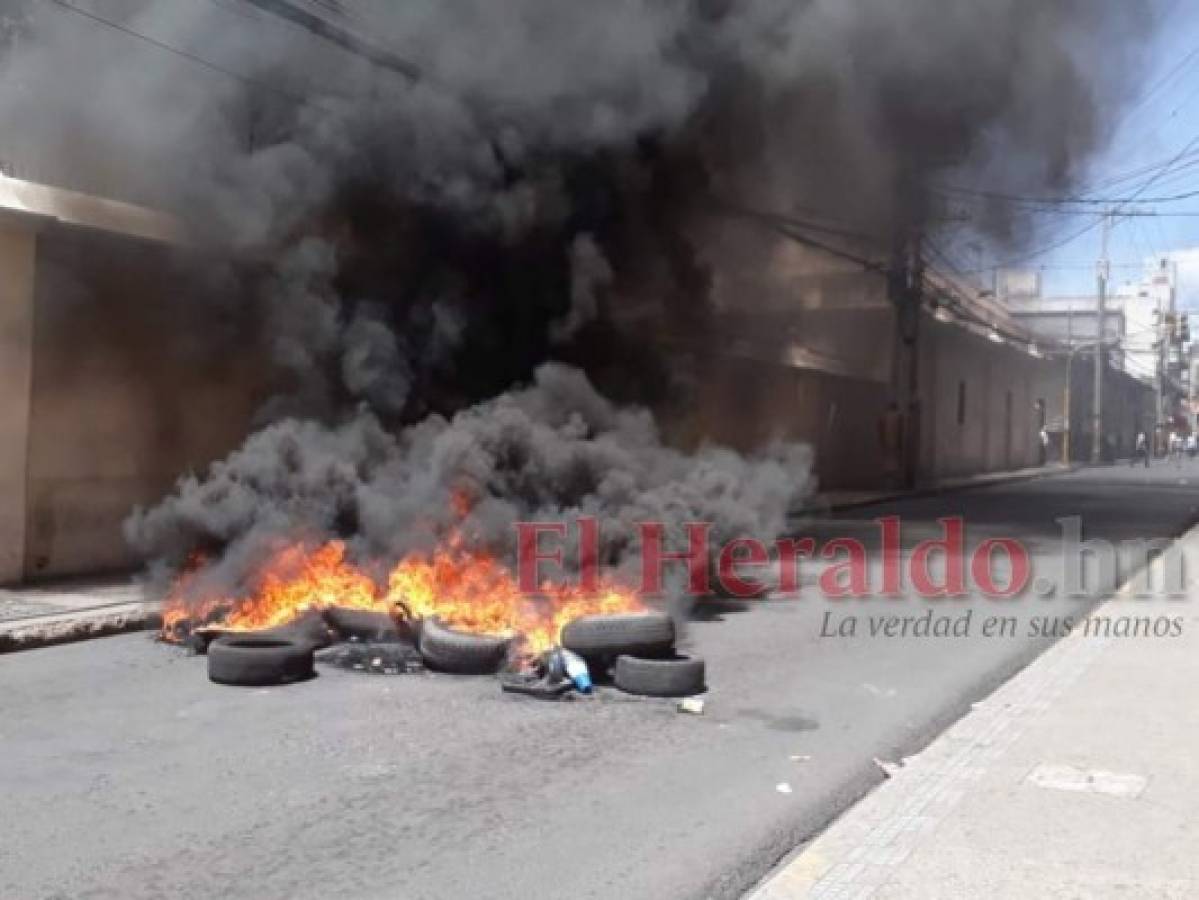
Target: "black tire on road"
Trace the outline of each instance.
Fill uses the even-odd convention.
[[[285,684],[310,678],[314,675],[314,649],[310,642],[260,634],[225,635],[210,645],[208,651],[208,672],[210,680],[220,684],[244,686],[264,686]]]
[[[643,613],[583,616],[570,622],[562,629],[561,638],[562,646],[590,659],[618,656],[624,654],[648,657],[670,653],[675,641],[674,621],[666,614],[651,612]]]
[[[426,665],[430,668],[439,671],[460,674],[493,674],[506,659],[511,639],[492,636],[466,633],[450,629],[436,619],[428,618],[422,622],[419,632],[418,649]]]
[[[309,645],[317,650],[326,648],[334,642],[334,634],[319,615],[306,615],[292,622],[267,629],[253,631],[223,630],[218,626],[211,626],[192,633],[187,643],[196,655],[206,655],[213,643],[223,637],[256,637],[272,639],[276,638]]]
[[[658,697],[685,697],[705,692],[705,665],[702,659],[683,656],[652,659],[623,655],[617,658],[613,673],[614,683],[621,690],[631,694]]]

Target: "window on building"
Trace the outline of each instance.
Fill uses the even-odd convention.
[[[960,381],[958,387],[957,410],[957,422],[959,426],[963,426],[965,422],[966,410],[966,382]]]

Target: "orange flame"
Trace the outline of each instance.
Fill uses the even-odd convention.
[[[216,619],[222,628],[239,631],[259,630],[289,623],[308,611],[339,607],[388,612],[401,600],[416,616],[436,616],[449,625],[469,632],[524,636],[526,650],[535,654],[556,644],[562,627],[577,616],[634,611],[644,608],[635,592],[615,584],[602,584],[598,592],[586,593],[574,584],[544,583],[538,596],[523,594],[513,573],[494,556],[462,547],[455,537],[431,554],[407,556],[391,569],[384,586],[380,586],[364,569],[347,560],[344,543],[333,541],[312,549],[302,544],[287,545],[265,563],[247,595],[232,597],[196,597],[202,568],[181,575],[164,604],[163,636],[177,640],[182,629]]]

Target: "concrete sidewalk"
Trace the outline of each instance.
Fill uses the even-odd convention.
[[[1126,589],[1093,612],[1090,617],[1180,617],[1181,637],[1092,637],[1073,632],[982,703],[917,756],[908,759],[876,790],[785,863],[751,895],[752,900],[795,898],[1014,898],[1199,897],[1199,714],[1199,588],[1188,570],[1186,599],[1133,600]],[[1180,539],[1190,568],[1199,558],[1198,528]]]
[[[140,585],[128,578],[118,578],[81,580],[47,586],[0,589],[0,653],[146,628],[155,621],[160,604],[146,599]]]

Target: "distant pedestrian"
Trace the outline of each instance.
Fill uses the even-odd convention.
[[[1135,443],[1135,452],[1133,457],[1130,461],[1130,467],[1134,465],[1139,460],[1143,460],[1144,467],[1149,467],[1150,463],[1150,457],[1148,441],[1146,435],[1143,430],[1138,432]]]
[[[1194,459],[1199,451],[1199,439],[1193,432],[1187,436],[1185,443],[1185,449],[1188,457]]]
[[[1177,467],[1181,467],[1183,456],[1183,438],[1176,432],[1170,432],[1169,449],[1171,457]]]

